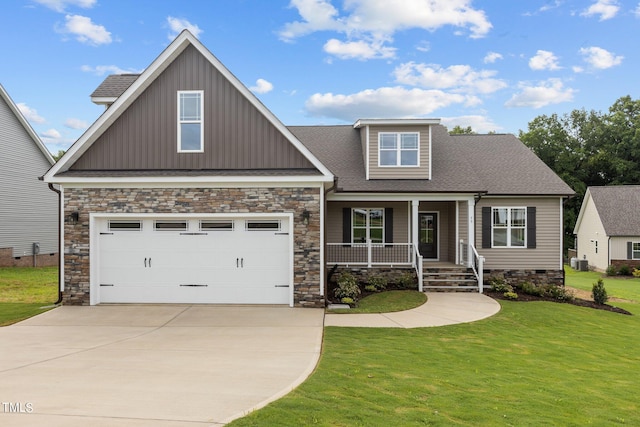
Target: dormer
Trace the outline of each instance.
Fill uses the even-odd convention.
[[[431,126],[440,124],[440,119],[360,119],[354,124],[354,128],[359,129],[365,163],[366,175],[366,180],[385,179],[431,179],[431,149],[432,135]]]
[[[140,74],[118,74],[116,75],[109,75],[90,96],[92,102],[98,105],[103,105],[107,108],[116,101],[119,96],[122,95],[129,86],[136,81]]]

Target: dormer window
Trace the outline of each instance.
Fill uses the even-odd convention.
[[[415,167],[419,166],[419,132],[381,132],[378,134],[379,142],[379,166],[386,167]]]
[[[178,152],[203,152],[203,142],[204,138],[203,125],[203,91],[178,91]]]

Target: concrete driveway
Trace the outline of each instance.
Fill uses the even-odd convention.
[[[282,396],[302,382],[313,370],[319,358],[323,331],[323,310],[279,307],[166,305],[108,305],[88,307],[61,307],[12,326],[0,328],[0,426],[46,426],[185,426],[220,425]]]

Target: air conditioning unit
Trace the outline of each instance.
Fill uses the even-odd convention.
[[[589,269],[588,260],[584,259],[580,260],[578,260],[578,270],[581,271],[588,271]]]

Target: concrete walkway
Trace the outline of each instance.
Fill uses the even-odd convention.
[[[497,313],[500,309],[499,303],[493,299],[479,293],[445,292],[427,292],[428,299],[426,303],[414,309],[399,312],[376,314],[341,314],[329,313],[325,315],[325,326],[356,327],[375,327],[408,328],[441,326],[475,321],[489,317]]]
[[[88,307],[63,306],[14,325],[0,328],[0,426],[11,426],[219,426],[283,396],[306,379],[316,366],[320,354],[323,331],[323,309],[240,306],[137,305],[108,305]]]

